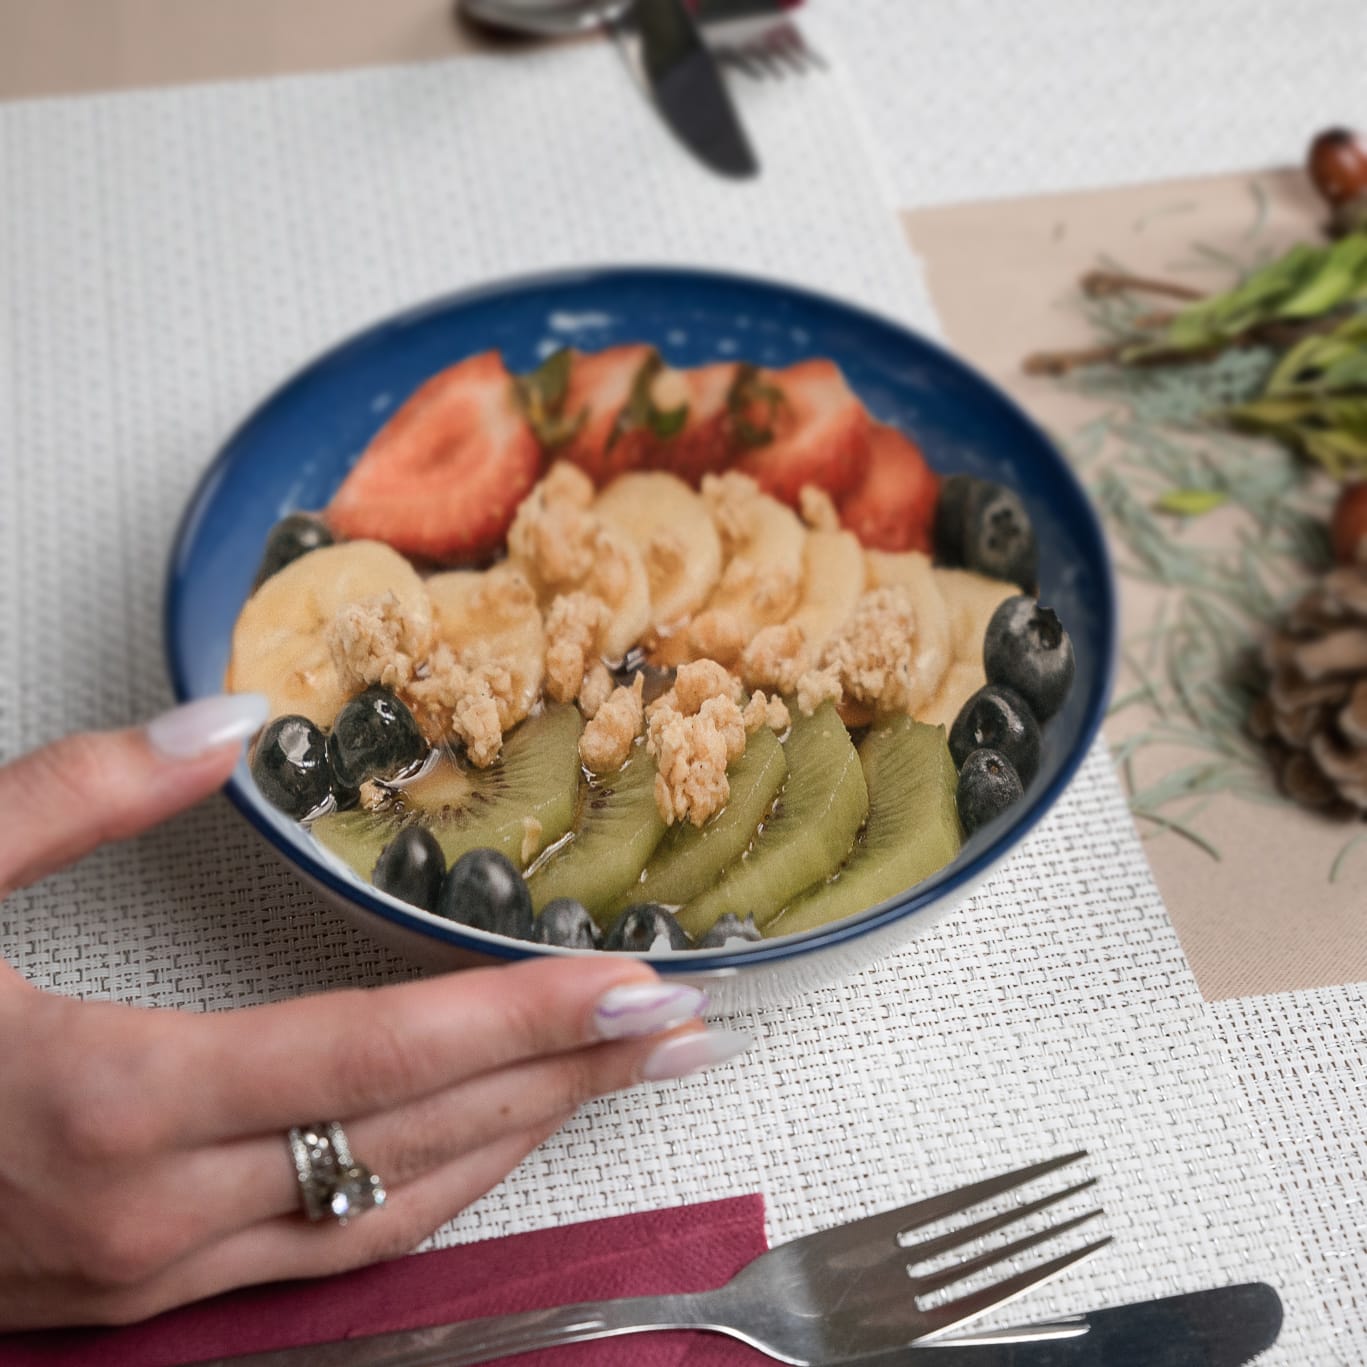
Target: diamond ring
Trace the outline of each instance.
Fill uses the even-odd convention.
[[[381,1179],[353,1158],[344,1130],[336,1121],[291,1128],[286,1137],[299,1185],[303,1210],[308,1219],[315,1222],[331,1218],[344,1225],[353,1217],[367,1210],[384,1205],[387,1194]]]

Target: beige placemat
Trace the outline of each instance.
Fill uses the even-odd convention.
[[[925,264],[938,311],[955,346],[1014,394],[1074,455],[1093,489],[1112,471],[1146,504],[1152,488],[1135,484],[1134,441],[1107,418],[1125,407],[1122,400],[1083,393],[1067,382],[1023,374],[1021,361],[1031,351],[1078,348],[1096,340],[1080,308],[1077,278],[1109,258],[1138,273],[1217,290],[1233,282],[1231,263],[1249,262],[1316,235],[1322,212],[1302,172],[1289,169],[928,210],[906,216],[907,229]],[[1270,803],[1218,792],[1203,809],[1177,802],[1150,808],[1139,822],[1164,900],[1205,997],[1214,999],[1355,982],[1367,978],[1367,841],[1349,844],[1364,827],[1326,821],[1286,803]],[[1153,730],[1162,708],[1180,707],[1162,670],[1162,634],[1175,630],[1184,595],[1123,571],[1120,578],[1124,651],[1106,736],[1122,753]],[[1175,545],[1239,555],[1238,538],[1253,531],[1246,518],[1223,511],[1189,520],[1158,518]],[[1139,794],[1208,753],[1196,744],[1141,745],[1134,752],[1131,789]],[[1121,426],[1170,437],[1174,429],[1131,414]],[[1109,525],[1118,561],[1136,569],[1116,518]],[[1328,487],[1307,493],[1307,506],[1328,508]],[[1280,447],[1266,447],[1266,462],[1286,462]],[[1154,308],[1176,306],[1156,297]]]
[[[0,0],[0,100],[122,89],[436,59],[467,51],[497,49],[501,43],[457,20],[455,0]]]

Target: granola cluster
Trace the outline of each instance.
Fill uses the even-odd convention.
[[[595,486],[576,466],[557,462],[521,504],[508,537],[509,559],[482,575],[468,572],[428,580],[432,609],[404,607],[393,592],[344,606],[327,627],[326,639],[339,679],[348,690],[381,683],[406,699],[432,743],[458,742],[472,764],[483,768],[498,759],[505,734],[544,698],[578,705],[586,721],[578,749],[586,771],[605,775],[623,766],[638,745],[656,765],[655,798],[664,821],[703,825],[730,797],[727,770],[762,726],[783,734],[792,722],[792,705],[807,716],[829,700],[853,723],[884,713],[938,714],[974,676],[955,656],[961,644],[973,655],[963,622],[947,615],[925,558],[853,554],[862,581],[850,586],[848,573],[827,578],[848,588],[843,603],[814,629],[813,618],[831,598],[828,583],[804,590],[805,546],[843,534],[830,496],[810,486],[801,492],[801,520],[738,472],[704,478],[701,496],[724,555],[700,610],[670,630],[637,630],[628,641],[674,671],[672,687],[647,704],[643,674],[613,675],[622,658],[623,620],[690,571],[690,544],[672,527],[657,528],[637,540],[595,514]]]

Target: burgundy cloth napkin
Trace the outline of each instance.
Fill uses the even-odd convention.
[[[752,1195],[677,1208],[586,1222],[421,1254],[320,1281],[283,1283],[240,1290],[118,1329],[48,1331],[0,1336],[0,1365],[11,1367],[165,1367],[233,1354],[303,1345],[594,1299],[708,1289],[721,1284],[766,1249],[763,1197]],[[757,1367],[772,1360],[741,1343],[711,1334],[672,1331],[605,1339],[503,1359],[516,1367]]]

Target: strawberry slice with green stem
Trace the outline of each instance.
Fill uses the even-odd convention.
[[[445,563],[467,563],[485,558],[501,547],[517,507],[539,476],[542,457],[536,436],[520,409],[512,380],[496,350],[463,360],[425,381],[380,429],[332,499],[324,516],[334,532],[346,538],[381,540],[403,553]]]
[[[779,371],[756,371],[739,387],[733,403],[737,440],[749,449],[736,460],[734,468],[755,478],[761,489],[793,507],[798,507],[801,488],[809,484],[821,488],[837,500],[860,484],[869,462],[871,420],[835,362],[812,358]]]
[[[542,394],[554,392],[555,402],[544,415],[538,414],[536,426],[550,453],[580,466],[601,488],[618,474],[641,467],[656,442],[667,439],[682,429],[687,413],[686,404],[662,408],[653,390],[665,367],[655,348],[640,343],[609,348],[597,353],[568,352],[568,373],[560,393],[557,376],[554,386],[543,383],[533,393],[533,406]],[[543,374],[558,358],[552,356],[537,374]]]
[[[743,372],[754,369],[735,362],[720,362],[681,370],[666,369],[655,381],[651,389],[655,402],[667,411],[682,406],[687,411],[679,432],[654,442],[645,454],[645,467],[671,472],[696,488],[704,475],[727,469],[739,447],[735,418],[735,401]]]

